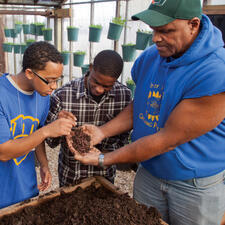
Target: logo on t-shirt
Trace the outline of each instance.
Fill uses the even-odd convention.
[[[163,88],[161,88],[159,84],[152,84],[152,82],[150,85],[150,89],[148,93],[147,103],[146,110],[145,112],[139,114],[139,118],[148,126],[156,130],[157,131],[160,129],[158,125],[159,119],[160,106],[162,97]]]
[[[12,134],[14,140],[26,137],[34,132],[37,128],[39,124],[39,119],[31,117],[31,116],[18,115],[17,117],[11,120],[11,126],[10,130]],[[17,166],[21,164],[23,160],[25,160],[28,154],[28,152],[26,155],[16,158],[13,159],[13,160]]]

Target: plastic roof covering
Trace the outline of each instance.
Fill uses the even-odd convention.
[[[48,0],[0,0],[0,4],[7,5],[31,5],[35,6],[33,5],[44,6],[58,6],[62,4],[62,3],[66,1],[64,0],[56,0],[52,1]]]

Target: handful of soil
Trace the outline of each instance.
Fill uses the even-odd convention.
[[[74,128],[72,134],[73,134],[72,137],[72,144],[74,149],[78,151],[78,152],[82,154],[82,153],[86,153],[90,151],[90,145],[91,137],[83,132],[82,128],[80,127],[76,128]]]

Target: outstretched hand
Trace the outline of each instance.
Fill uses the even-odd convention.
[[[97,126],[89,124],[84,124],[82,127],[83,131],[91,137],[91,146],[93,146],[101,142],[105,137],[101,129]]]

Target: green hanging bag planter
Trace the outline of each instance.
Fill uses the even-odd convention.
[[[107,38],[113,40],[117,41],[117,39],[118,41],[121,35],[122,29],[123,31],[123,26],[118,24],[112,23],[110,22],[108,33]]]
[[[89,69],[89,64],[85,64],[81,66],[82,74],[83,75],[85,75]]]
[[[36,24],[35,23],[31,23],[30,26],[30,34],[35,35],[36,35]]]
[[[10,29],[6,28],[4,28],[4,31],[5,37],[11,37],[11,33]]]
[[[127,87],[131,90],[132,94],[132,97],[134,97],[134,94],[136,86],[133,80],[130,79],[126,81],[126,83]]]
[[[27,47],[36,41],[33,39],[29,39],[26,41]]]
[[[136,49],[140,50],[144,50],[149,44],[150,37],[150,33],[148,32],[143,32],[140,31],[136,32]]]
[[[154,42],[152,40],[153,36],[152,32],[151,34],[150,32],[149,45],[150,46],[154,44]]]
[[[67,27],[67,31],[68,41],[77,41],[78,39],[79,28],[75,27]]]
[[[45,24],[41,23],[37,23],[36,26],[36,35],[39,36],[43,36],[43,30],[45,26]]]
[[[69,63],[70,56],[70,52],[68,52],[64,51],[66,52],[61,52],[61,54],[63,58],[63,63],[64,65],[68,65]]]
[[[22,25],[23,31],[23,33],[26,34],[30,34],[30,25],[28,24],[24,24]]]
[[[50,28],[44,28],[43,30],[44,40],[47,41],[52,41],[52,29]]]
[[[26,44],[21,44],[21,54],[24,54],[25,50],[26,50],[27,46]]]
[[[10,29],[10,35],[12,38],[16,38],[17,37],[17,33],[15,29]]]
[[[85,54],[85,52],[79,51],[75,52],[73,54],[73,62],[74,66],[81,67],[83,65]]]
[[[99,42],[100,40],[102,30],[102,26],[100,25],[91,25],[89,28],[89,42]]]
[[[125,44],[127,45],[122,45],[122,52],[123,60],[126,62],[130,62],[134,61],[134,60],[136,56],[136,49],[134,44]]]
[[[3,51],[6,52],[12,52],[13,44],[14,43],[2,43]]]
[[[15,44],[13,45],[14,51],[15,54],[20,54],[21,52],[21,45],[19,44]]]
[[[22,29],[22,23],[16,23],[15,25],[15,29],[18,34],[21,33]]]

